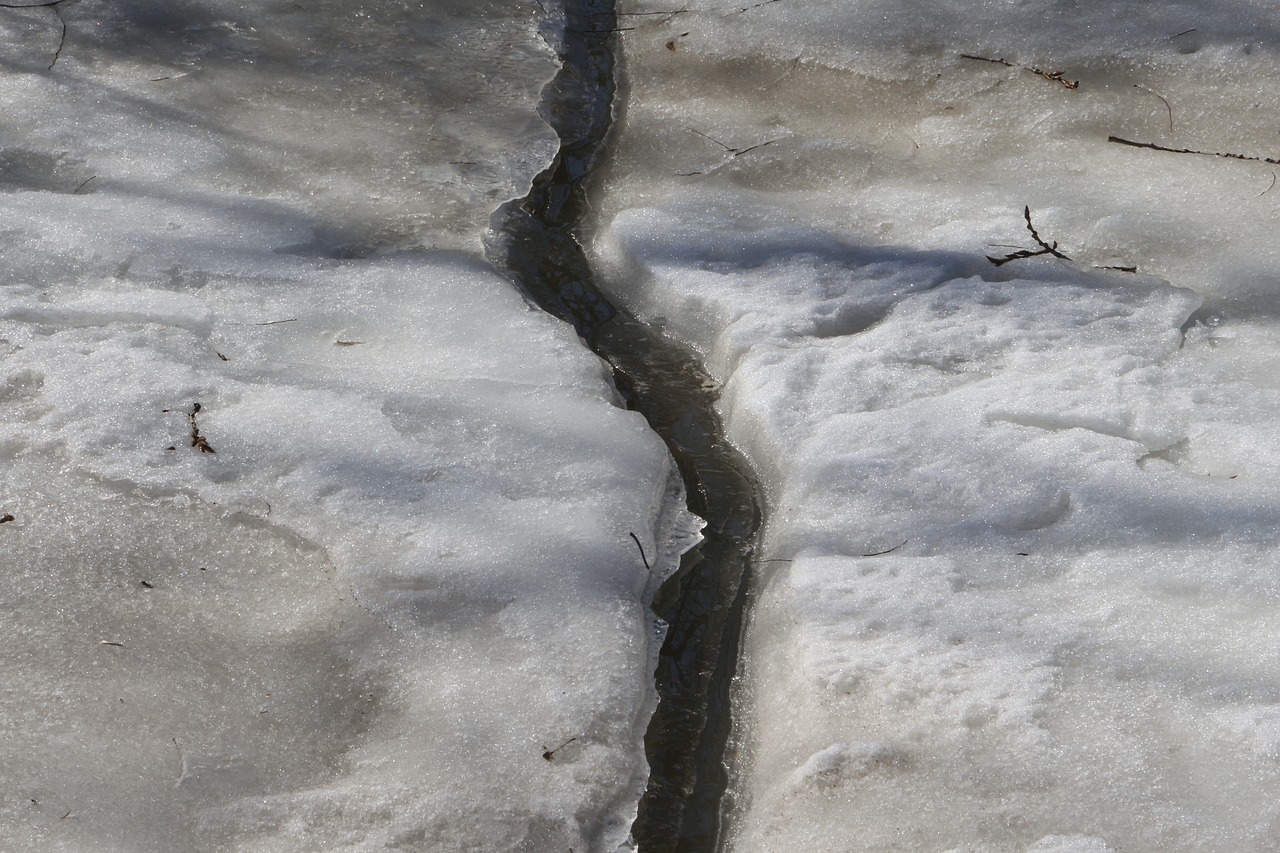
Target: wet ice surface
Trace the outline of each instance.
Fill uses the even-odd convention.
[[[728,432],[764,476],[771,512],[763,545],[763,565],[739,705],[745,720],[731,850],[1174,851],[1273,849],[1280,837],[1276,545],[1280,335],[1275,327],[1275,172],[1276,12],[1265,4],[1100,3],[848,4],[779,0],[739,6],[700,1],[673,15],[636,14],[623,38],[629,101],[615,161],[600,191],[595,255],[622,301],[698,348],[721,383]],[[986,258],[1042,249],[1025,223],[1025,207],[1039,236],[1072,260],[1043,255],[995,265]],[[1108,137],[1257,159],[1178,154],[1108,143]],[[672,5],[635,2],[625,13],[674,12]]]
[[[641,744],[655,641],[643,600],[691,536],[664,448],[638,416],[619,409],[605,371],[568,327],[532,309],[480,259],[483,230],[497,205],[522,194],[556,149],[534,109],[554,65],[531,8],[485,3],[83,2],[0,13],[7,72],[0,83],[10,120],[0,132],[0,458],[0,628],[7,664],[0,692],[0,837],[8,850],[596,849],[623,841],[645,778]],[[648,573],[630,533],[642,542],[654,571]]]

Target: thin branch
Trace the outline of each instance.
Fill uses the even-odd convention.
[[[1171,106],[1166,98],[1159,93],[1147,87],[1135,83],[1133,87],[1154,95],[1160,99],[1166,107],[1168,115],[1169,130],[1171,134],[1175,131]]]
[[[216,454],[216,452],[201,434],[198,427],[196,419],[196,415],[200,412],[202,407],[200,403],[196,402],[193,406],[191,411],[187,413],[188,420],[191,428],[191,447],[197,448],[203,453]]]
[[[1024,206],[1024,216],[1027,228],[1035,241],[1047,252],[1057,257],[1069,260],[1065,255],[1057,251],[1057,242],[1055,241],[1052,246],[1045,242],[1038,233],[1033,224],[1029,210],[1029,206]]]
[[[1058,244],[1055,240],[1052,244],[1045,241],[1039,234],[1032,222],[1029,206],[1024,206],[1024,217],[1027,228],[1034,240],[1041,248],[1037,250],[1019,250],[1000,258],[990,256],[986,258],[994,265],[999,266],[1011,261],[1045,255],[1049,255],[1066,260],[1072,260],[1058,249]]]
[[[750,11],[779,1],[780,0],[763,0],[763,2],[759,2],[749,6],[740,8],[730,12],[725,17]]]
[[[564,748],[578,739],[575,737],[571,737],[554,749],[546,749],[545,746],[542,756],[546,761],[553,761],[557,753]]]
[[[860,555],[863,557],[873,557],[886,555],[898,550],[908,544],[909,540],[904,540],[903,542],[891,548],[876,552]]]
[[[1172,153],[1181,153],[1215,157],[1245,161],[1262,162],[1274,165],[1280,165],[1280,159],[1227,152],[1215,152],[1184,148],[1174,148],[1146,142],[1139,142],[1112,135],[1108,137],[1108,142],[1134,147]]]
[[[999,64],[1008,67],[1020,67],[1002,58],[991,58],[965,53],[961,53],[961,58],[977,61],[981,61],[995,64]]]
[[[1002,58],[991,58],[972,54],[962,53],[960,58],[997,64],[1012,68],[1019,68],[1032,73],[1047,80],[1058,83],[1068,90],[1076,90],[1080,84],[1078,80],[1074,81],[1066,79],[1063,71],[1048,72],[1037,67],[1011,62]]]
[[[729,153],[731,160],[763,147],[773,144],[781,139],[781,137],[743,148],[734,148],[706,134],[691,127],[687,129],[722,148]],[[708,174],[723,165],[722,163],[707,171],[697,171],[681,173],[677,173],[677,176],[688,177]]]
[[[1273,171],[1270,185],[1256,197],[1260,197],[1268,192],[1273,188],[1274,188],[1277,182],[1277,174]]]
[[[639,550],[644,565],[647,571],[652,572],[652,570],[642,545],[640,541],[634,532],[630,532],[629,535],[635,542]]]

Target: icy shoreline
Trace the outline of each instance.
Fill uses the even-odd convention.
[[[697,348],[724,389],[721,404],[730,436],[763,474],[770,505],[763,574],[741,688],[743,747],[731,849],[1029,851],[1271,849],[1279,826],[1274,633],[1277,439],[1275,217],[1266,111],[1274,96],[1275,11],[1259,3],[1208,12],[1179,4],[883,4],[780,2],[749,5],[627,3],[628,111],[599,200],[593,254],[612,292],[636,313]],[[1110,136],[1256,157],[1250,161],[1116,145]]]
[[[194,850],[598,849],[625,843],[645,773],[640,739],[652,705],[653,619],[644,603],[692,536],[666,449],[638,416],[621,409],[606,369],[564,324],[532,309],[479,255],[493,207],[523,192],[557,146],[535,109],[555,64],[538,32],[539,10],[452,3],[352,8],[346,3],[83,2],[57,9],[0,10],[0,34],[14,59],[4,86],[13,121],[0,136],[0,206],[8,215],[0,299],[0,505],[7,658],[0,750],[9,795],[0,806],[0,836],[9,850],[168,849]],[[54,66],[37,35],[56,35],[61,20],[68,31]]]

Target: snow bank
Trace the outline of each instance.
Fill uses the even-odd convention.
[[[1,84],[12,121],[0,133],[0,207],[5,217],[0,296],[0,560],[6,676],[0,694],[1,837],[7,850],[561,850],[611,847],[624,840],[646,774],[640,740],[652,700],[646,688],[656,631],[643,602],[694,535],[664,448],[639,417],[618,407],[606,371],[566,326],[532,309],[478,258],[483,229],[497,204],[523,193],[556,144],[535,113],[540,87],[556,69],[529,13],[463,4],[122,3],[84,2],[0,13],[9,70]]]
[[[1277,844],[1276,702],[1275,585],[1280,335],[1273,321],[1277,295],[1272,127],[1265,121],[1276,90],[1276,12],[1260,3],[1199,8],[1176,3],[835,4],[781,0],[742,7],[632,3],[624,45],[630,92],[618,153],[600,193],[595,253],[624,302],[698,348],[721,383],[728,432],[762,472],[771,508],[758,595],[740,696],[743,749],[732,850],[1268,850]],[[1164,146],[1260,157],[1249,161],[1109,143],[1109,135]]]

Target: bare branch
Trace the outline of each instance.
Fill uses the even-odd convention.
[[[1012,68],[1018,68],[1030,72],[1047,80],[1061,84],[1064,88],[1071,90],[1078,89],[1080,82],[1066,79],[1063,71],[1048,72],[1037,67],[1011,62],[1002,58],[991,58],[972,54],[962,53],[960,58],[997,64]]]
[[[1134,147],[1172,153],[1181,153],[1257,162],[1262,162],[1274,165],[1280,165],[1280,159],[1227,152],[1215,152],[1184,148],[1178,148],[1168,147],[1153,143],[1133,141],[1113,135],[1108,137],[1108,142]]]
[[[1011,261],[1045,255],[1050,255],[1067,261],[1072,260],[1058,249],[1058,242],[1048,243],[1042,238],[1034,226],[1031,217],[1029,206],[1024,206],[1024,219],[1028,230],[1034,240],[1041,248],[1037,250],[1019,250],[998,258],[990,256],[986,258],[994,265],[999,266]]]
[[[1160,99],[1166,107],[1168,115],[1169,130],[1171,134],[1175,131],[1171,106],[1166,98],[1159,93],[1147,87],[1135,83],[1133,87],[1154,95]]]

